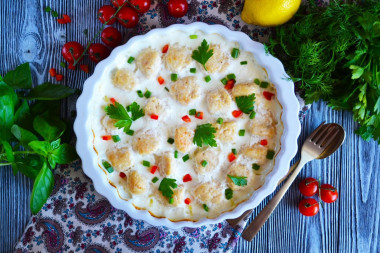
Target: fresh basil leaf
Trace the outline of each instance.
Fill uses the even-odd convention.
[[[21,104],[17,109],[15,113],[14,121],[16,124],[20,124],[25,123],[26,120],[31,120],[29,119],[30,115],[29,106],[26,100],[23,100]]]
[[[60,115],[61,106],[61,102],[56,100],[54,101],[49,101],[37,100],[30,108],[30,112],[35,116],[40,115],[40,116],[44,114],[44,115],[48,114],[49,115]]]
[[[36,152],[37,153],[45,157],[49,157],[48,156],[52,149],[50,143],[47,141],[33,141],[28,144],[30,148]]]
[[[17,103],[18,99],[16,94],[12,88],[5,83],[1,81],[0,82],[0,141],[3,140],[8,141],[10,138],[10,129],[14,122],[14,115],[15,107]]]
[[[38,155],[28,154],[25,154],[21,155],[16,155],[15,158],[15,162],[19,171],[26,176],[34,180],[38,174],[41,169],[43,162],[41,158],[42,157]]]
[[[54,185],[54,177],[52,172],[49,168],[46,162],[44,162],[42,168],[39,172],[34,182],[33,188],[31,196],[30,207],[33,214],[37,214],[41,209],[44,204],[45,204],[53,189]]]
[[[8,72],[3,78],[5,82],[9,85],[14,88],[25,88],[27,89],[32,87],[32,78],[29,63],[24,63],[15,68],[17,69]]]
[[[58,149],[53,150],[51,156],[54,161],[59,164],[67,164],[73,161],[78,158],[78,156],[76,152],[74,147],[73,147],[68,144],[61,144]]]
[[[66,124],[63,121],[56,117],[51,117],[48,119],[44,117],[38,116],[36,116],[33,122],[33,126],[36,132],[40,134],[44,139],[45,140],[50,142],[57,139],[62,135],[66,128]]]
[[[31,90],[27,96],[25,96],[26,99],[47,100],[58,100],[69,96],[73,94],[74,94],[75,90],[63,85],[48,83],[44,83],[40,85],[39,85]]]
[[[15,158],[13,152],[12,147],[9,142],[5,141],[2,141],[3,146],[5,150],[6,158],[7,156],[7,161],[12,164],[12,170],[14,175],[16,175],[18,171],[17,164],[15,164]]]
[[[26,148],[28,147],[28,143],[32,141],[37,141],[38,139],[33,133],[25,129],[24,129],[17,125],[13,125],[11,129],[12,134],[16,137],[17,141],[18,139],[22,145]]]

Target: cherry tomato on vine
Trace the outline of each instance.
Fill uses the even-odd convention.
[[[136,26],[138,22],[139,18],[138,14],[133,8],[129,7],[124,7],[118,12],[117,17],[117,19],[120,24],[127,28],[132,28]]]
[[[107,25],[111,25],[115,23],[116,21],[116,19],[114,18],[111,19],[111,17],[115,14],[116,10],[110,5],[103,5],[98,11],[98,17],[101,23],[103,23],[103,24],[109,20],[110,20],[107,24]]]
[[[185,16],[188,10],[188,4],[186,0],[169,0],[168,5],[168,10],[170,15],[174,17],[179,18]]]
[[[150,0],[130,0],[129,2],[132,8],[133,8],[139,13],[146,13],[150,8],[151,4]]]
[[[107,47],[102,44],[98,43],[95,43],[90,46],[88,51],[90,59],[94,62],[97,63],[102,60],[109,56],[110,52],[110,51]]]
[[[338,197],[338,193],[336,188],[329,184],[322,184],[320,187],[320,196],[321,200],[327,203],[332,203],[336,201]]]
[[[309,177],[311,178],[307,178],[302,181],[299,186],[300,193],[305,196],[310,197],[316,194],[318,190],[318,182],[316,179]]]
[[[79,43],[75,41],[73,41],[65,43],[62,49],[61,53],[65,60],[70,63],[74,63],[75,59],[76,60],[83,54],[84,50],[83,46]]]
[[[111,0],[112,5],[116,8],[118,8],[124,4],[124,3],[128,1],[126,0]],[[126,5],[127,4],[123,5],[126,6]]]
[[[108,27],[104,29],[101,34],[101,39],[106,45],[111,47],[115,47],[121,44],[122,38],[120,31],[113,27]]]
[[[315,199],[309,198],[307,199],[303,199],[299,204],[299,212],[305,216],[313,216],[317,214],[319,210],[319,204]]]

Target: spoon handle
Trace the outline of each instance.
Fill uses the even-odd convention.
[[[268,203],[264,208],[254,219],[251,223],[244,231],[242,235],[243,238],[248,241],[252,241],[252,240],[270,216],[289,188],[295,179],[302,168],[307,162],[311,160],[308,156],[303,155],[299,163],[292,174],[291,174],[282,187],[276,194]]]

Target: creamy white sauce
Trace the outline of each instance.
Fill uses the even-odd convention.
[[[226,72],[211,74],[207,73],[200,64],[193,60],[188,66],[178,73],[178,78],[189,76],[196,76],[201,89],[201,95],[198,99],[187,106],[183,106],[166,92],[165,87],[169,89],[173,82],[170,79],[171,71],[166,70],[163,61],[157,74],[165,79],[163,86],[157,83],[157,75],[148,80],[137,68],[135,62],[128,65],[127,61],[130,56],[137,58],[139,52],[148,47],[156,50],[162,55],[161,51],[164,45],[177,43],[182,46],[187,46],[191,52],[199,46],[204,38],[210,44],[220,44],[229,56],[232,48],[239,48],[239,43],[231,42],[216,34],[206,35],[201,32],[196,32],[198,39],[190,39],[189,34],[179,31],[168,34],[152,36],[144,42],[138,41],[117,56],[116,60],[106,68],[104,74],[95,85],[94,95],[90,103],[93,107],[91,116],[94,135],[94,146],[98,153],[100,166],[103,159],[107,161],[106,150],[123,147],[130,147],[134,163],[133,170],[137,170],[147,181],[149,186],[146,192],[140,195],[132,195],[127,189],[125,180],[121,179],[118,172],[108,173],[104,170],[109,181],[116,187],[121,198],[132,202],[135,207],[148,210],[155,216],[168,218],[172,220],[198,220],[204,217],[214,218],[225,212],[233,209],[238,204],[246,200],[264,183],[265,177],[274,167],[274,159],[269,161],[257,173],[250,184],[241,191],[234,191],[234,198],[227,201],[224,196],[224,190],[229,187],[226,182],[227,168],[232,164],[226,159],[232,148],[237,148],[238,154],[244,145],[251,145],[259,142],[262,138],[250,134],[247,128],[249,117],[245,114],[236,120],[230,112],[238,109],[234,100],[229,109],[220,113],[211,115],[208,111],[205,97],[208,91],[224,88],[220,80],[228,74],[233,72],[236,76],[236,84],[247,82],[253,82],[255,78],[269,82],[266,71],[257,64],[253,55],[240,49],[240,56],[236,59],[230,58],[230,64]],[[128,105],[135,101],[144,108],[148,100],[137,96],[136,91],[141,89],[144,93],[147,89],[151,91],[153,96],[164,100],[167,106],[166,112],[159,116],[159,120],[152,120],[148,114],[134,122],[131,128],[136,132],[142,129],[152,129],[161,137],[161,144],[156,154],[161,154],[168,151],[174,155],[175,145],[167,142],[168,137],[174,138],[174,132],[176,128],[183,125],[194,130],[198,124],[215,123],[218,117],[222,117],[226,121],[237,121],[237,131],[235,140],[231,143],[222,143],[218,141],[218,166],[213,172],[207,175],[196,175],[192,158],[184,163],[181,158],[186,154],[179,153],[174,165],[173,173],[167,177],[176,179],[178,185],[183,185],[185,189],[183,199],[190,198],[192,204],[186,205],[183,201],[179,206],[175,207],[167,203],[157,200],[156,195],[161,193],[157,189],[162,178],[158,172],[152,175],[149,168],[142,165],[143,160],[151,161],[152,166],[155,162],[154,154],[146,155],[141,155],[133,151],[132,144],[133,136],[126,135],[120,128],[108,132],[100,122],[105,115],[104,108],[110,103],[108,98],[114,98],[123,105]],[[194,190],[200,183],[209,181],[213,179],[221,183],[222,187],[223,200],[218,204],[208,204],[209,212],[205,211],[194,195]],[[280,148],[280,137],[282,133],[282,125],[280,121],[281,107],[275,97],[270,101],[265,100],[265,104],[255,104],[256,118],[264,117],[265,110],[271,111],[278,122],[276,126],[277,132],[274,141],[277,145],[273,148],[277,153]],[[126,91],[116,87],[112,83],[112,71],[116,68],[125,68],[135,73],[137,84],[133,91]],[[190,109],[195,109],[204,113],[204,119],[200,120],[190,115],[192,122],[187,124],[180,118],[188,114]],[[121,141],[116,143],[102,140],[102,135],[120,135]],[[243,156],[239,155],[235,162],[246,164],[249,169],[254,161]],[[194,179],[190,182],[183,183],[182,179],[185,174],[190,174]],[[198,146],[194,145],[188,153],[192,157]],[[237,136],[240,129],[246,129],[244,137]],[[211,81],[207,83],[204,79],[206,75],[211,75]],[[151,179],[157,176],[160,180],[156,183],[152,183]],[[197,68],[196,74],[190,73],[190,68]],[[241,65],[240,61],[247,61],[248,65]],[[272,85],[271,92],[276,93]],[[260,94],[265,90],[260,88]]]

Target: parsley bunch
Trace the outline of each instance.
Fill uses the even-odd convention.
[[[74,93],[74,90],[62,85],[47,83],[32,88],[32,78],[29,63],[26,63],[19,66],[14,70],[7,73],[3,79],[0,75],[0,166],[4,166],[11,165],[15,176],[19,171],[26,176],[34,180],[33,190],[31,196],[30,205],[32,213],[35,214],[41,209],[52,191],[54,184],[54,178],[52,170],[54,170],[57,164],[66,164],[76,159],[77,155],[74,148],[66,143],[62,143],[63,140],[70,141],[69,135],[65,134],[67,127],[67,123],[60,118],[60,99],[67,97]]]
[[[380,145],[380,1],[368,0],[349,3],[334,1],[326,8],[316,7],[314,1],[309,1],[309,9],[300,10],[291,23],[278,27],[270,39],[270,43],[267,48],[269,52],[280,58],[294,81],[299,81],[301,87],[304,91],[304,97],[307,103],[311,103],[320,99],[327,101],[329,106],[338,110],[342,109],[353,111],[354,120],[361,124],[357,132],[365,140],[375,139]]]

